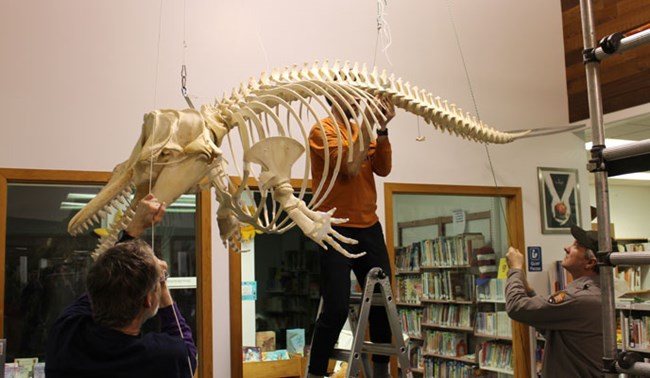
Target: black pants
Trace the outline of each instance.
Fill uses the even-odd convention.
[[[366,252],[365,256],[355,259],[350,259],[337,252],[332,248],[319,250],[321,283],[320,289],[323,300],[323,307],[315,326],[310,355],[309,372],[315,375],[325,375],[329,359],[348,316],[351,280],[349,271],[353,270],[360,285],[365,285],[366,275],[373,267],[381,267],[390,277],[391,273],[387,250],[381,225],[378,221],[374,226],[366,228],[332,227],[341,234],[359,241],[357,245],[342,244],[346,250],[354,254]],[[369,324],[371,341],[381,343],[391,343],[391,337],[390,327],[385,308],[372,306],[369,316]],[[373,355],[373,362],[389,362],[389,356]]]

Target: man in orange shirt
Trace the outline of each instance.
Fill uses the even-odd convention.
[[[321,294],[323,298],[323,308],[316,323],[310,352],[309,377],[325,377],[329,358],[348,315],[351,280],[350,271],[354,271],[358,283],[365,284],[366,275],[373,267],[380,267],[390,276],[390,265],[382,228],[376,213],[376,202],[377,196],[374,175],[386,176],[390,173],[392,165],[391,156],[392,152],[386,125],[395,115],[394,105],[386,98],[376,98],[375,106],[367,106],[365,119],[372,120],[370,113],[374,110],[376,118],[379,122],[376,142],[372,142],[368,128],[350,122],[351,136],[344,122],[355,117],[352,113],[360,110],[355,106],[350,110],[342,97],[334,95],[334,104],[327,98],[333,116],[323,119],[312,128],[309,136],[312,179],[312,189],[314,193],[321,182],[326,158],[331,168],[336,165],[340,148],[342,148],[341,166],[332,189],[317,210],[325,212],[336,207],[335,217],[349,219],[346,223],[332,228],[340,234],[358,241],[357,245],[343,244],[344,249],[353,254],[367,252],[364,256],[352,260],[334,251],[321,249],[319,253],[321,282]],[[391,343],[390,326],[384,309],[372,307],[369,318],[371,341],[381,343]],[[373,357],[373,378],[390,377],[388,366],[389,357],[377,355]],[[338,146],[337,129],[338,128],[342,146]],[[348,162],[349,153],[354,157]],[[329,147],[327,156],[325,146]],[[377,114],[379,109],[383,115]]]

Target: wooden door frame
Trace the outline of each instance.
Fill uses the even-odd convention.
[[[385,222],[386,240],[393,277],[395,283],[394,239],[393,194],[417,194],[469,196],[504,197],[506,201],[506,212],[509,239],[515,248],[525,250],[523,223],[523,204],[521,188],[515,187],[460,186],[454,185],[416,184],[394,183],[384,183]],[[513,333],[512,337],[514,377],[521,377],[529,376],[531,369],[529,334],[529,327],[525,324],[513,321]],[[393,375],[397,377],[396,364],[396,358],[393,366]],[[523,355],[526,358],[518,358]]]

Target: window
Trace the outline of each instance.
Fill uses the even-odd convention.
[[[46,360],[45,349],[49,329],[60,313],[72,300],[85,291],[85,277],[92,262],[91,254],[110,220],[73,238],[67,232],[67,225],[72,216],[100,191],[110,174],[104,173],[54,171],[11,170],[0,170],[0,256],[4,257],[4,269],[0,271],[0,281],[5,287],[0,292],[4,314],[2,321],[2,338],[7,338],[7,361],[25,357],[38,357],[41,362]],[[209,249],[196,247],[197,240],[203,242],[197,235],[209,235],[210,218],[203,219],[202,213],[210,213],[196,204],[205,203],[199,199],[207,193],[196,195],[185,195],[168,207],[164,220],[154,231],[153,244],[156,254],[168,262],[171,276],[168,281],[174,298],[192,330],[199,349],[199,370],[205,372],[211,369],[211,310],[209,300],[201,301],[202,293],[210,293],[209,288],[197,287],[197,278],[210,271]],[[153,319],[144,326],[144,331],[154,329],[157,325]],[[114,209],[108,219],[118,216],[123,209]],[[152,243],[151,232],[142,237]],[[210,282],[209,277],[202,277],[207,287]]]

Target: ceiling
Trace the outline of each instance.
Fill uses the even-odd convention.
[[[606,114],[644,104],[650,103],[650,45],[640,45],[621,54],[614,54],[603,60],[599,66],[600,85],[603,110]],[[575,122],[589,117],[586,78],[583,60],[584,43],[582,36],[582,20],[579,0],[561,0],[567,89],[570,122]],[[593,15],[595,40],[598,41],[615,33],[624,33],[627,37],[650,27],[650,8],[647,0],[593,0]]]
[[[621,54],[615,54],[602,61],[599,68],[601,102],[604,115],[650,103],[650,44],[638,46]],[[567,89],[570,122],[579,122],[589,117],[589,111],[586,78],[583,59],[582,17],[579,0],[561,0]],[[649,28],[650,10],[646,0],[593,0],[593,15],[595,39],[599,41],[604,37],[619,32],[629,36]],[[612,122],[607,122],[604,126],[604,138],[609,139],[618,139],[634,141],[650,139],[650,113]],[[586,129],[575,133],[586,142],[593,142],[591,124],[588,120]],[[617,176],[617,183],[628,185],[650,185],[650,181],[622,180]]]
[[[605,131],[604,132],[606,138],[611,139],[619,139],[635,141],[650,139],[650,113],[648,113],[609,123],[604,124]],[[587,128],[578,134],[587,142],[591,142],[593,140],[591,126],[587,121]]]

